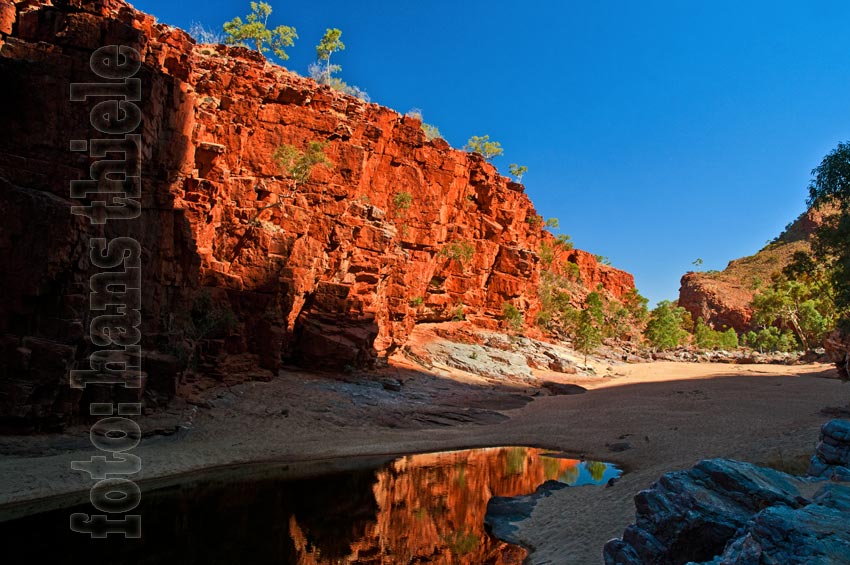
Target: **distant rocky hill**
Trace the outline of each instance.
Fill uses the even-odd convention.
[[[678,303],[690,313],[694,320],[700,317],[716,329],[733,328],[740,332],[750,329],[752,311],[749,305],[758,289],[770,284],[772,277],[790,263],[795,252],[811,250],[811,238],[823,221],[824,211],[811,209],[800,216],[775,240],[753,255],[731,261],[723,271],[689,272],[682,277]]]
[[[619,298],[634,287],[632,275],[598,262],[591,253],[556,245],[520,184],[503,176],[481,156],[454,149],[443,139],[427,140],[419,120],[338,92],[267,62],[260,54],[244,48],[197,44],[186,32],[163,24],[119,0],[0,0],[0,103],[4,112],[0,151],[0,295],[0,423],[65,422],[86,402],[81,391],[68,389],[68,370],[83,367],[96,349],[87,331],[93,315],[87,300],[91,277],[98,272],[89,256],[90,239],[128,236],[141,243],[141,362],[145,386],[132,401],[152,390],[170,396],[180,373],[190,362],[199,372],[221,379],[235,370],[277,372],[284,362],[338,370],[370,364],[402,346],[416,323],[461,319],[492,329],[503,323],[505,303],[515,307],[531,325],[541,307],[538,287],[542,270],[569,270],[587,292],[600,286],[608,297]],[[89,152],[68,149],[105,135],[92,126],[90,112],[99,99],[69,102],[70,84],[105,82],[90,69],[93,50],[107,44],[127,45],[140,53],[142,163],[139,219],[95,225],[70,210],[87,202],[70,198],[69,183],[103,169]],[[318,166],[296,192],[272,156],[283,143],[302,150],[313,141],[323,143],[330,167]]]

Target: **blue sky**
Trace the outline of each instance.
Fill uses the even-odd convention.
[[[680,277],[697,257],[704,259],[703,269],[723,269],[729,260],[755,252],[803,210],[810,171],[837,142],[850,139],[850,3],[842,0],[688,2],[673,0],[540,1],[520,2],[467,0],[410,2],[327,0],[323,2],[274,2],[270,25],[295,25],[299,38],[284,66],[303,74],[315,57],[314,47],[327,27],[340,27],[346,49],[332,58],[343,67],[341,78],[366,90],[374,101],[403,112],[417,106],[455,147],[462,147],[470,136],[487,134],[502,144],[506,154],[493,161],[505,174],[511,162],[526,165],[525,188],[543,217],[559,217],[562,232],[570,234],[578,247],[609,257],[613,264],[634,274],[639,290],[652,301],[677,298]],[[134,1],[135,6],[185,30],[193,20],[212,28],[249,11],[247,1],[226,0]]]

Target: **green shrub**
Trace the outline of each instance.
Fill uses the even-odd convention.
[[[722,331],[714,330],[707,325],[701,317],[697,319],[697,321],[694,332],[694,342],[700,349],[712,349],[733,350],[738,348],[739,342],[737,332],[732,328]]]
[[[406,191],[401,191],[403,192],[396,193],[393,197],[392,203],[396,213],[402,213],[409,209],[412,203],[412,194]]]
[[[489,160],[496,156],[503,155],[503,150],[499,142],[489,141],[489,135],[482,136],[474,136],[470,137],[467,143],[464,147],[466,151],[478,153],[483,156],[486,160]]]
[[[564,266],[566,270],[568,277],[577,282],[581,283],[581,274],[580,269],[577,263],[567,262]]]
[[[417,119],[421,122],[421,128],[425,135],[426,139],[430,141],[437,138],[442,138],[442,135],[437,127],[424,122],[422,110],[418,108],[413,108],[405,114],[410,117]]]
[[[504,302],[502,305],[502,313],[506,322],[507,322],[511,329],[518,330],[522,327],[523,321],[523,316],[519,309],[509,302]]]
[[[674,306],[672,302],[665,300],[658,303],[655,309],[651,312],[645,332],[646,337],[655,349],[671,349],[680,346],[689,333],[682,328],[685,311],[682,307]]]
[[[556,236],[556,243],[564,248],[568,250],[573,248],[574,244],[571,240],[571,236],[564,234],[560,234]]]
[[[523,177],[525,173],[527,173],[528,168],[525,166],[520,166],[514,163],[509,165],[509,173],[514,176],[517,182],[521,182]]]
[[[550,267],[555,258],[555,254],[554,247],[550,245],[544,241],[541,245],[539,252],[539,256],[542,262],[548,267]]]
[[[454,321],[465,321],[464,306],[462,302],[455,307],[452,319]]]
[[[778,328],[771,326],[757,331],[749,331],[743,337],[743,341],[746,346],[764,352],[789,352],[799,349],[799,345],[793,333],[789,331],[782,331]]]
[[[226,35],[225,40],[227,44],[234,45],[247,46],[247,42],[253,42],[256,49],[259,53],[265,53],[271,50],[282,60],[289,59],[283,47],[290,47],[294,45],[294,40],[298,37],[294,27],[280,25],[271,30],[267,28],[268,19],[272,11],[272,7],[264,2],[250,2],[251,12],[244,23],[239,16],[224,24],[223,28]]]
[[[455,241],[443,246],[439,253],[443,256],[451,260],[457,260],[463,267],[471,260],[475,253],[475,247],[472,243],[464,241]]]
[[[283,144],[276,148],[272,156],[278,165],[294,183],[293,189],[297,189],[298,185],[307,182],[310,178],[313,168],[319,164],[329,168],[332,164],[324,153],[325,143],[313,141],[308,143],[304,152],[291,145]]]

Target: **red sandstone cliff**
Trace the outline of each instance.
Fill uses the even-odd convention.
[[[552,236],[526,219],[536,214],[522,186],[504,177],[479,156],[455,150],[442,140],[427,141],[417,120],[333,91],[269,63],[249,49],[197,45],[185,32],[162,24],[118,0],[0,0],[0,107],[3,111],[0,145],[0,255],[4,269],[0,276],[0,418],[6,421],[65,422],[84,401],[119,394],[121,390],[79,393],[66,386],[67,370],[81,365],[94,349],[89,338],[88,279],[96,270],[87,259],[89,238],[131,236],[142,242],[143,365],[148,389],[170,394],[187,356],[202,370],[216,375],[233,356],[275,371],[286,358],[308,366],[334,368],[368,363],[402,345],[416,322],[450,320],[460,312],[478,326],[498,326],[504,302],[515,304],[530,320],[539,307],[537,285],[542,266],[538,251]],[[142,128],[142,215],[139,220],[97,227],[70,213],[69,180],[87,178],[93,159],[68,149],[70,140],[102,138],[88,123],[93,102],[68,102],[70,83],[103,81],[89,71],[89,54],[106,43],[128,45],[142,53]],[[310,180],[295,193],[270,156],[284,142],[302,148],[310,141],[324,141],[332,167],[316,167]],[[601,285],[616,298],[634,287],[631,275],[601,264],[582,250],[560,250],[554,269],[563,261],[575,262],[588,289]],[[465,265],[439,252],[454,242],[472,245],[475,253]],[[409,209],[394,206],[394,196],[406,192],[413,196]],[[197,329],[224,319],[230,322],[207,334]]]
[[[682,277],[678,303],[690,313],[695,321],[700,317],[715,329],[734,328],[739,332],[750,330],[752,311],[750,305],[757,290],[770,284],[773,275],[782,271],[791,261],[795,252],[811,250],[811,238],[823,221],[824,211],[811,209],[799,217],[774,241],[754,255],[731,261],[725,270],[720,272],[689,272]]]

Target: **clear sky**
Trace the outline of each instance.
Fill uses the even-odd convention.
[[[810,171],[836,143],[850,138],[850,3],[845,0],[720,0],[697,2],[674,0],[419,1],[327,0],[320,2],[268,2],[275,8],[268,23],[296,26],[299,37],[284,66],[302,74],[315,59],[315,46],[327,27],[340,27],[346,50],[332,57],[342,68],[341,78],[367,91],[373,101],[404,112],[416,106],[453,146],[462,147],[470,136],[489,134],[506,152],[493,161],[506,175],[509,162],[528,166],[524,184],[541,215],[560,218],[561,232],[570,234],[578,247],[609,257],[613,264],[634,274],[639,290],[653,302],[677,297],[680,277],[697,257],[704,259],[703,269],[723,269],[728,260],[754,253],[804,210]],[[212,28],[249,11],[248,0],[134,0],[133,5],[185,30],[194,20]]]

